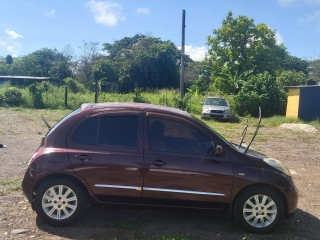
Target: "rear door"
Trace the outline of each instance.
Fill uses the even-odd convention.
[[[228,202],[232,188],[233,180],[233,168],[227,153],[215,157],[212,152],[216,144],[220,144],[219,139],[209,134],[202,128],[191,122],[178,118],[174,118],[171,116],[157,115],[149,113],[146,120],[145,137],[145,151],[144,156],[146,164],[146,169],[143,190],[143,198],[163,199],[184,200],[214,202]]]
[[[73,168],[76,174],[84,181],[88,184],[94,194],[102,200],[107,196],[122,196],[141,197],[141,192],[143,177],[143,146],[141,118],[138,112],[124,112],[126,113],[108,114],[100,114],[93,116],[87,116],[74,130],[70,135],[68,139],[68,153]]]

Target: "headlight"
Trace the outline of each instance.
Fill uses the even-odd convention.
[[[285,174],[289,176],[291,176],[290,172],[287,167],[284,166],[280,161],[273,158],[266,158],[262,160],[267,163],[269,165],[279,170]]]
[[[229,114],[230,113],[230,109],[228,109],[223,112]]]
[[[205,108],[204,107],[203,112],[208,113],[209,112],[209,108]]]

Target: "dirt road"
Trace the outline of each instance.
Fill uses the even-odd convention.
[[[7,149],[0,149],[0,239],[128,239],[155,239],[168,240],[211,239],[282,239],[320,239],[320,132],[313,134],[282,129],[277,127],[262,127],[259,136],[252,146],[275,158],[282,160],[289,168],[300,191],[299,208],[295,216],[281,225],[274,233],[265,235],[248,234],[240,229],[225,215],[218,215],[210,211],[142,208],[116,207],[110,206],[89,208],[85,216],[74,225],[66,228],[50,227],[37,218],[22,194],[20,187],[21,180],[27,166],[27,162],[39,145],[41,136],[46,132],[46,126],[40,122],[42,111],[0,109],[0,143],[7,144]],[[53,123],[58,120],[63,113],[51,111],[49,117]],[[234,140],[238,140],[233,133],[226,131],[224,135]]]

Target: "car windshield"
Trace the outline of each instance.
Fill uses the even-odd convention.
[[[206,99],[206,100],[204,105],[208,105],[223,106],[228,106],[228,104],[226,100],[227,99],[219,98],[210,98]]]

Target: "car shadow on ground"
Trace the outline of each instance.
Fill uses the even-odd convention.
[[[319,239],[318,231],[320,228],[320,220],[316,217],[308,213],[298,209],[295,215],[288,220],[284,221],[272,234],[253,234],[247,233],[238,227],[236,223],[227,215],[210,211],[198,210],[172,209],[129,207],[108,207],[90,207],[84,215],[73,225],[66,227],[53,227],[44,223],[41,219],[37,218],[37,225],[39,229],[50,234],[69,239],[115,239],[119,240],[124,239],[159,239],[163,240],[182,239],[186,240],[197,239],[251,239],[277,239],[281,240],[288,239]]]

